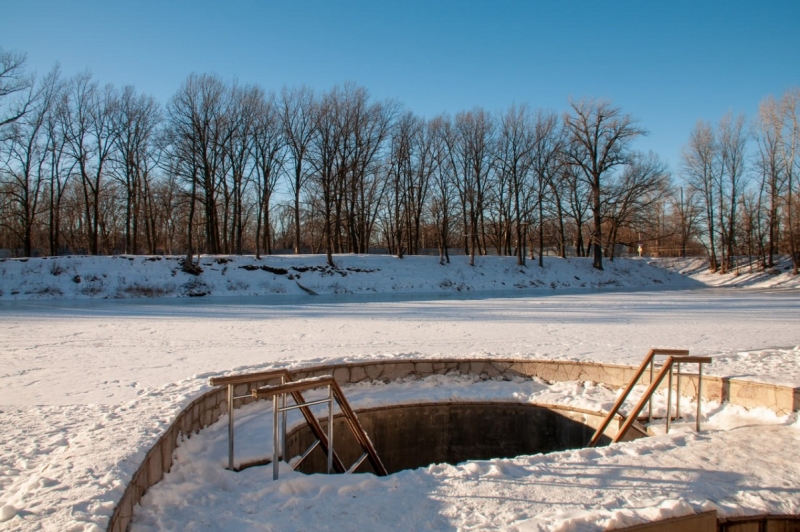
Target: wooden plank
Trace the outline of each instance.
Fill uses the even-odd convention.
[[[638,402],[634,408],[629,414],[617,434],[611,441],[615,443],[620,441],[627,431],[633,424],[649,399],[650,400],[653,394],[668,373],[672,365],[674,359],[669,356],[658,373]]]
[[[690,356],[686,357],[683,357],[675,361],[682,364],[685,363],[705,363],[709,364],[713,361],[711,357],[694,356]]]
[[[283,369],[281,370],[274,370],[261,372],[215,377],[211,377],[208,383],[212,386],[221,386],[248,383],[276,378],[285,377],[289,380],[294,380],[288,370]]]
[[[318,388],[336,382],[331,375],[316,377],[281,384],[265,386],[257,389],[253,389],[251,393],[254,398],[269,398],[277,394],[286,393],[301,392],[310,389]]]
[[[717,512],[713,510],[702,513],[664,519],[648,523],[617,529],[620,532],[717,532]]]
[[[659,348],[651,350],[655,356],[670,356],[674,357],[678,356],[682,357],[689,356],[689,350],[679,349],[662,349]]]
[[[672,349],[652,348],[645,357],[634,375],[601,424],[596,430],[587,446],[590,447],[595,447],[611,422],[632,390],[641,378],[647,367],[654,359],[657,356],[680,357],[680,362],[687,362],[700,361],[699,359],[708,357],[689,357],[689,350],[681,349]],[[622,415],[622,417],[627,423],[629,416]],[[634,416],[634,421],[636,421],[637,412]]]
[[[596,430],[587,446],[589,447],[595,447],[614,417],[618,412],[624,402],[656,354],[656,349],[651,349],[643,360],[636,372],[624,390],[606,416],[601,424]]]
[[[332,384],[334,395],[354,435],[361,445],[362,449],[366,452],[375,472],[379,476],[387,476],[388,472],[379,457],[372,443],[344,395],[342,390],[338,384],[334,380]]]

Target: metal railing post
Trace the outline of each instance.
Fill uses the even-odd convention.
[[[696,429],[697,432],[700,432],[701,428],[701,414],[702,392],[702,372],[703,364],[699,362],[698,367],[698,379],[697,402]]]
[[[681,418],[680,410],[681,390],[681,366],[680,362],[677,362],[676,367],[676,411],[675,416],[676,420]]]
[[[648,423],[652,423],[653,406],[652,401],[652,396],[648,403]],[[654,365],[655,357],[653,357],[650,362],[650,380],[648,384],[652,383],[654,378]]]
[[[333,388],[330,384],[328,387],[329,403],[328,426],[328,445],[327,462],[328,474],[332,474],[333,470],[333,451],[334,447],[333,442],[333,415],[334,409],[333,407],[334,403]]]
[[[287,419],[287,415],[288,413],[286,409],[287,400],[285,392],[281,396],[281,407],[283,410],[282,414],[281,435],[281,457],[286,460],[286,441]],[[286,384],[286,375],[281,375],[281,384]]]
[[[279,438],[279,423],[280,419],[279,412],[279,401],[278,396],[283,394],[275,394],[273,397],[273,456],[272,460],[273,466],[273,480],[278,480],[279,476],[279,445],[280,447]]]
[[[672,360],[668,359],[667,363],[669,364],[668,381],[667,400],[666,423],[666,433],[668,434],[670,429],[671,413],[672,390],[673,370],[672,363],[671,365]]]
[[[227,389],[228,415],[229,419],[228,424],[228,469],[232,471],[234,470],[234,404],[233,406],[234,398],[234,384],[228,384]]]

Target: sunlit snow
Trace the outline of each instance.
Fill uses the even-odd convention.
[[[183,406],[206,389],[209,375],[340,361],[398,358],[481,357],[588,360],[636,365],[650,347],[689,348],[692,353],[713,356],[712,373],[800,387],[800,300],[793,277],[773,275],[780,289],[706,288],[697,281],[636,261],[617,260],[599,274],[583,259],[547,259],[542,273],[534,263],[518,268],[512,258],[478,257],[476,269],[457,256],[449,266],[440,266],[435,257],[342,257],[335,258],[343,274],[326,270],[300,272],[300,278],[237,266],[266,263],[272,268],[323,266],[319,257],[235,258],[224,265],[204,257],[203,297],[188,297],[186,283],[202,284],[175,270],[178,261],[145,261],[143,257],[7,260],[0,263],[0,424],[0,527],[10,530],[104,530],[115,504],[147,451]],[[800,433],[794,417],[708,404],[706,430],[698,435],[680,425],[668,435],[620,446],[448,466],[437,465],[384,478],[288,475],[275,485],[260,467],[234,477],[220,466],[219,446],[225,430],[211,427],[178,449],[178,466],[148,497],[136,515],[134,530],[243,530],[256,523],[265,530],[335,529],[342,519],[364,529],[462,529],[576,530],[617,526],[714,507],[724,513],[800,513],[795,479],[800,471]],[[515,401],[541,393],[549,394],[547,402],[592,402],[605,409],[614,392],[582,383],[561,383],[551,388],[528,380],[513,390],[479,392],[498,383],[464,386],[464,393],[504,394]],[[398,383],[394,393],[417,399],[431,393],[451,394],[445,384]],[[193,467],[208,473],[208,482],[190,478]],[[297,282],[321,295],[310,296]],[[365,392],[362,402],[379,400]]]

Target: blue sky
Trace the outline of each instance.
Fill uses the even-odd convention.
[[[58,61],[68,76],[89,69],[98,81],[119,86],[130,84],[166,103],[190,72],[207,72],[278,91],[284,85],[304,84],[323,91],[349,80],[364,86],[378,99],[395,98],[416,113],[427,117],[481,106],[494,112],[519,102],[560,112],[566,111],[569,98],[603,97],[635,116],[650,133],[636,148],[658,152],[677,171],[681,149],[698,118],[716,122],[728,111],[753,117],[762,98],[800,85],[800,1],[682,1],[418,1],[204,1],[25,1],[5,2],[0,20],[0,47],[27,52],[29,66],[43,74]]]

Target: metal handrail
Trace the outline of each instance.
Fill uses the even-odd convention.
[[[620,440],[635,421],[638,415],[644,407],[645,403],[649,401],[665,377],[669,374],[669,380],[667,388],[668,393],[667,404],[667,422],[666,431],[669,431],[671,412],[672,375],[673,376],[672,366],[678,360],[670,355],[666,360],[661,369],[649,386],[621,427],[617,434],[611,441],[615,443]],[[680,359],[680,363],[698,363],[700,368],[699,373],[697,405],[696,430],[700,430],[701,409],[702,401],[702,364],[707,363],[711,363],[711,357],[691,357],[687,356]]]
[[[669,356],[689,356],[689,350],[661,349],[651,349],[645,357],[634,375],[622,393],[618,398],[606,417],[595,432],[588,445],[590,447],[594,447],[597,443],[602,435],[629,395],[649,365],[651,373],[651,383],[653,378],[653,363],[656,356],[666,355]]]
[[[638,402],[633,411],[626,415],[622,415],[624,421],[622,426],[612,441],[617,443],[635,422],[645,404],[649,405],[648,419],[652,422],[652,396],[666,375],[669,374],[667,417],[667,433],[670,425],[673,365],[678,364],[678,398],[676,411],[680,412],[680,363],[698,363],[699,367],[698,392],[698,407],[696,425],[696,429],[700,431],[700,422],[702,390],[702,364],[711,362],[710,357],[691,357],[688,350],[658,349],[651,349],[646,356],[630,381],[590,440],[588,447],[595,447],[612,420],[619,412],[621,407],[647,368],[650,367],[650,381],[648,389]],[[668,356],[659,370],[658,375],[654,375],[654,366],[655,356]]]
[[[252,391],[246,395],[235,396],[234,391],[236,385],[253,383],[259,381],[280,380],[281,384],[295,381],[292,375],[287,369],[283,369],[240,375],[234,375],[219,377],[212,377],[209,381],[212,386],[227,386],[228,426],[228,470],[236,471],[234,455],[235,449],[234,399],[252,398]],[[308,407],[300,407],[305,420],[318,440],[318,444],[327,455],[329,447],[327,436]],[[332,451],[333,466],[338,473],[347,471],[341,460],[336,453]],[[291,394],[296,404],[306,403],[300,391],[293,391]],[[284,410],[282,420],[282,443],[286,440],[286,412]],[[286,400],[285,395],[281,398],[282,406],[286,406]]]
[[[321,386],[320,378],[306,380],[314,383],[297,381],[293,383],[284,383],[278,386],[270,386],[252,391],[253,396],[259,398],[258,392],[267,389],[283,389],[272,396],[273,402],[273,480],[279,480],[279,452],[285,457],[285,437],[286,425],[285,414],[290,410],[308,408],[312,406],[327,403],[329,420],[333,420],[333,397],[332,388],[326,378],[324,383],[328,388],[328,395],[327,399],[312,401],[306,401],[286,406],[286,393],[298,393],[304,390]],[[315,441],[301,456],[300,460],[294,465],[295,470],[320,443],[322,439],[318,437]],[[328,422],[327,438],[328,448],[333,449],[333,422]],[[330,475],[333,470],[333,452],[327,452],[327,471]],[[280,420],[279,413],[284,413],[284,420],[282,431],[283,437],[279,439],[279,430]],[[309,387],[297,386],[309,383]],[[279,406],[280,399],[283,406]]]
[[[351,431],[364,452],[351,468],[340,472],[353,472],[362,463],[364,459],[368,458],[376,474],[380,476],[386,476],[388,472],[379,457],[372,443],[358,419],[356,414],[345,397],[341,388],[332,376],[323,376],[275,385],[267,386],[252,390],[252,397],[257,398],[273,398],[273,435],[274,439],[273,454],[273,479],[278,479],[278,461],[277,450],[279,446],[278,437],[278,428],[279,423],[278,412],[296,408],[307,408],[312,404],[329,403],[328,429],[327,440],[331,451],[328,455],[328,472],[332,472],[335,453],[333,449],[333,401],[338,404]],[[298,403],[296,395],[303,391],[322,387],[328,387],[328,399],[310,403]],[[286,394],[292,394],[296,404],[291,406],[278,407],[278,397],[285,397]],[[301,460],[309,454],[310,450],[302,455]],[[284,439],[282,449],[285,444],[285,421],[284,424]],[[317,441],[312,446],[317,446]]]

